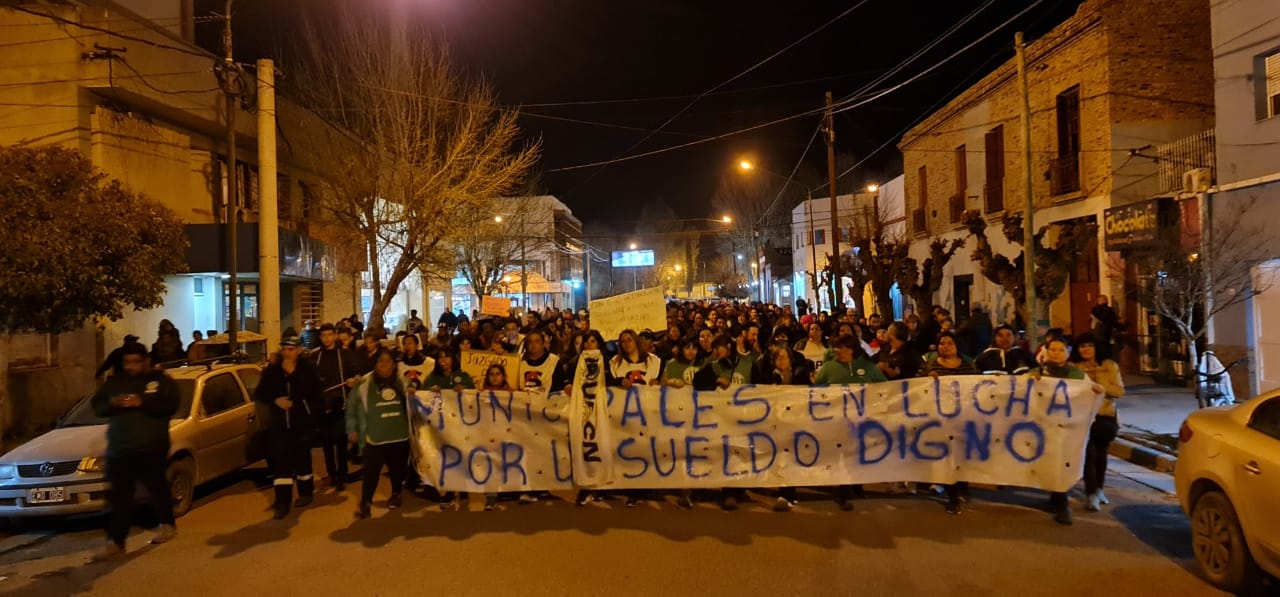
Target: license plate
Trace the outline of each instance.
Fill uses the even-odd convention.
[[[37,488],[29,489],[27,502],[32,504],[53,503],[57,503],[65,501],[66,497],[65,487],[49,487],[47,488]]]

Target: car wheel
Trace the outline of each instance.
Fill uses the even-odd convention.
[[[166,475],[169,482],[174,514],[175,518],[183,516],[190,510],[194,498],[195,480],[195,464],[190,458],[181,458],[170,463]]]
[[[1218,587],[1231,592],[1239,592],[1257,584],[1260,579],[1260,574],[1252,559],[1235,511],[1226,495],[1219,491],[1209,491],[1200,496],[1194,504],[1191,519],[1193,550],[1197,561],[1208,580]]]

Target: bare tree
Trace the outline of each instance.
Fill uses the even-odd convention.
[[[490,198],[505,195],[522,182],[539,157],[539,143],[521,146],[516,112],[501,109],[491,89],[483,81],[465,76],[452,62],[444,48],[430,38],[427,31],[349,7],[328,25],[312,25],[307,45],[294,65],[292,83],[304,104],[333,125],[308,133],[308,141],[323,155],[321,174],[326,177],[321,210],[333,223],[354,233],[366,247],[371,265],[373,300],[369,324],[376,329],[403,282],[415,271],[436,272],[456,265],[453,243],[463,231],[491,218],[493,213]]]
[[[894,275],[901,291],[911,297],[916,313],[925,313],[931,309],[936,292],[941,288],[945,267],[954,256],[956,252],[966,244],[965,238],[947,240],[936,238],[930,242],[929,255],[922,263],[908,256],[899,261],[899,268]]]
[[[503,279],[520,270],[519,263],[544,250],[550,241],[537,230],[543,229],[547,223],[538,219],[543,217],[530,197],[516,197],[498,200],[501,214],[463,228],[456,242],[457,270],[468,282],[477,296],[482,297],[494,294],[500,290],[516,291],[521,288]]]
[[[1216,214],[1208,240],[1202,243],[1200,238],[1184,239],[1175,233],[1158,238],[1154,245],[1130,253],[1125,260],[1135,265],[1138,271],[1148,273],[1137,280],[1142,292],[1136,293],[1144,307],[1160,315],[1173,325],[1186,347],[1192,369],[1199,364],[1198,344],[1206,337],[1209,322],[1218,314],[1271,289],[1276,280],[1269,275],[1254,276],[1254,266],[1272,256],[1271,247],[1275,246],[1276,236],[1268,228],[1268,222],[1248,217],[1258,200],[1251,198],[1229,208],[1224,213]],[[1123,263],[1114,260],[1110,269],[1123,277],[1126,268]],[[1199,384],[1193,379],[1199,399]]]
[[[1097,240],[1097,224],[1090,222],[1076,220],[1042,226],[1034,235],[1035,249],[1035,290],[1040,313],[1027,313],[1024,271],[1024,251],[1011,259],[994,251],[986,235],[987,221],[978,210],[970,210],[964,214],[963,221],[977,243],[971,259],[979,263],[982,274],[1003,288],[1013,297],[1019,314],[1030,328],[1038,318],[1047,317],[1050,303],[1057,299],[1066,288],[1073,266]],[[1020,213],[1004,216],[1002,231],[1009,243],[1021,245],[1023,240],[1023,219]],[[1056,232],[1056,243],[1051,247],[1046,245],[1046,238],[1050,231]]]

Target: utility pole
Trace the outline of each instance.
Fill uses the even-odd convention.
[[[1023,253],[1025,298],[1028,320],[1026,324],[1027,339],[1033,343],[1039,336],[1035,275],[1034,206],[1032,167],[1031,116],[1024,39],[1022,32],[1017,32],[1014,37],[1017,56],[1017,66],[1021,96],[1022,117],[1023,156],[1025,191]]]
[[[258,238],[259,244],[259,306],[260,333],[273,340],[281,335],[279,261],[276,131],[276,112],[274,78],[274,65],[272,59],[261,59],[256,62],[258,115],[257,130],[260,193]]]
[[[224,62],[219,66],[220,84],[225,95],[227,134],[227,203],[226,208],[228,255],[228,322],[229,350],[233,354],[238,351],[237,333],[239,328],[239,308],[237,231],[239,216],[238,179],[236,151],[236,115],[239,90],[242,84],[233,54],[231,12],[233,0],[226,0],[224,16]]]
[[[827,153],[831,218],[832,259],[829,264],[831,272],[831,313],[835,316],[838,307],[843,307],[842,294],[842,278],[840,268],[840,244],[838,206],[836,186],[836,173],[834,145],[835,141],[833,113],[832,109],[833,99],[832,92],[828,91],[825,95],[825,123],[827,147]]]

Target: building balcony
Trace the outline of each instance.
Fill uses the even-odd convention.
[[[928,234],[926,212],[924,208],[917,208],[912,211],[912,229],[915,235],[920,236],[924,236]]]
[[[957,223],[961,221],[966,208],[966,198],[963,192],[957,192],[948,199],[949,216],[950,222]]]
[[[1193,135],[1154,147],[1158,170],[1159,194],[1174,194],[1185,190],[1194,191],[1198,189],[1186,189],[1184,174],[1193,170],[1208,169],[1208,179],[1203,183],[1211,185],[1216,179],[1215,140],[1215,131],[1211,129]]]

